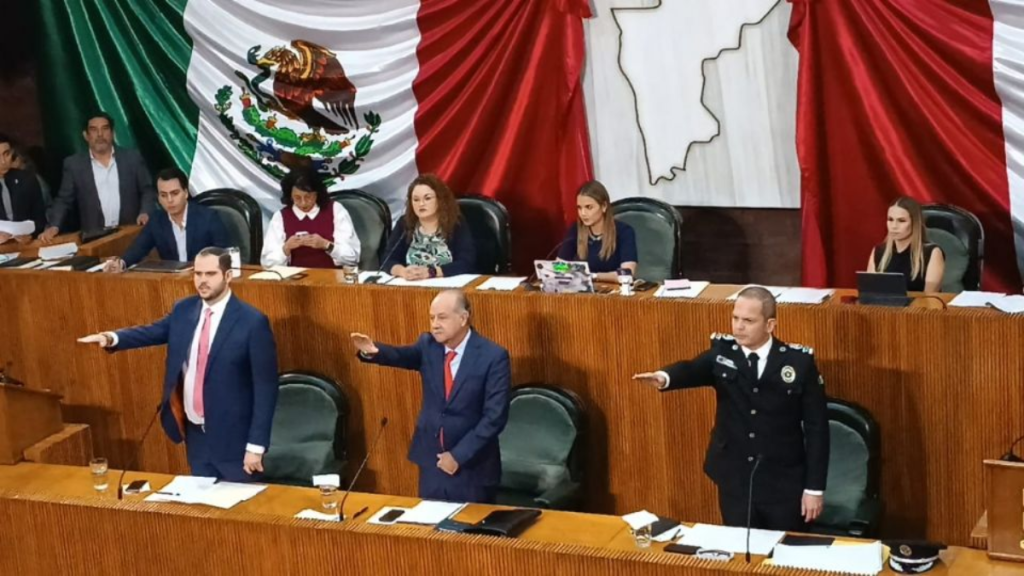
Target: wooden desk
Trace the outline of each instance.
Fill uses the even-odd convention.
[[[808,572],[760,566],[763,558],[755,556],[750,566],[740,556],[727,563],[700,561],[693,557],[664,553],[659,543],[644,551],[636,549],[624,522],[619,517],[548,511],[517,540],[439,533],[427,527],[370,525],[364,522],[384,505],[411,506],[417,499],[354,492],[345,506],[350,511],[369,508],[359,519],[339,524],[293,519],[300,510],[319,507],[319,494],[315,489],[272,486],[251,500],[229,510],[171,504],[145,503],[142,495],[116,501],[116,471],[110,471],[112,488],[104,496],[93,493],[88,468],[25,464],[0,468],[0,573],[24,576],[110,573],[160,575],[209,574],[285,575],[290,574],[437,574],[540,575],[547,574],[705,576],[753,572],[789,576]],[[943,553],[943,562],[930,574],[961,576],[1024,576],[1024,565],[989,561],[981,551],[953,547]],[[455,519],[474,523],[495,508],[470,504]],[[146,478],[157,490],[171,477],[152,473],[129,473],[125,479]]]
[[[124,253],[141,231],[142,227],[134,225],[123,226],[115,233],[85,244],[81,244],[81,234],[77,232],[59,235],[54,239],[50,245],[62,244],[71,242],[80,245],[78,255],[87,256],[105,257],[119,255]],[[0,245],[0,254],[6,254],[14,252],[20,253],[20,257],[36,257],[40,248],[47,246],[37,240],[24,245],[20,245],[12,241]]]
[[[1000,455],[1024,427],[1024,320],[985,309],[930,309],[933,299],[908,309],[861,307],[835,299],[821,306],[780,305],[778,336],[813,348],[830,395],[866,406],[879,422],[882,435],[882,496],[886,511],[883,530],[886,535],[929,538],[960,545],[970,544],[970,532],[983,510],[983,459]],[[731,304],[723,299],[738,287],[717,286],[695,301],[654,299],[649,292],[636,296],[471,292],[476,329],[510,350],[514,385],[541,381],[575,390],[588,407],[584,489],[586,511],[619,514],[646,508],[660,514],[706,522],[719,522],[716,491],[701,468],[714,416],[715,401],[711,389],[660,394],[630,380],[631,374],[697,355],[708,347],[710,332],[729,332]],[[122,274],[110,275],[13,271],[0,274],[0,362],[13,361],[11,374],[31,386],[51,387],[65,396],[65,420],[91,425],[97,454],[109,457],[115,466],[126,464],[160,398],[165,351],[160,348],[112,355],[73,342],[76,336],[155,320],[166,314],[176,300],[194,293],[189,275]],[[306,279],[287,283],[243,280],[233,284],[236,295],[268,314],[276,336],[281,371],[311,370],[334,378],[344,390],[351,404],[349,461],[361,458],[382,415],[392,422],[357,489],[414,496],[417,484],[416,468],[405,459],[421,400],[418,374],[359,364],[347,335],[358,330],[384,342],[409,343],[428,328],[427,310],[436,290],[343,285],[340,271],[312,271]],[[186,472],[184,452],[155,431],[142,448],[140,468],[162,472]]]

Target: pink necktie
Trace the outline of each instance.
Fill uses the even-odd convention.
[[[200,335],[193,394],[193,403],[195,413],[200,417],[204,417],[204,404],[203,397],[204,383],[209,351],[210,333],[211,318],[213,313],[212,309],[206,308]]]

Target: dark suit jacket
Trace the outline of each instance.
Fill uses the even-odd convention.
[[[65,159],[61,184],[50,211],[50,224],[61,228],[66,227],[70,213],[77,211],[81,230],[89,231],[104,228],[104,219],[92,169],[91,157],[88,151],[70,156]],[[117,166],[120,191],[120,206],[119,225],[134,224],[140,214],[152,212],[156,205],[156,194],[153,180],[140,152],[115,146],[115,158]]]
[[[212,246],[223,248],[231,246],[230,238],[226,228],[216,211],[194,202],[190,202],[186,213],[186,259],[191,262],[202,249]],[[150,219],[141,232],[123,256],[126,265],[131,266],[141,261],[155,248],[162,260],[178,260],[179,257],[171,221],[166,212],[155,211],[150,214]]]
[[[8,220],[19,221],[32,220],[35,224],[34,236],[40,234],[46,225],[46,212],[41,190],[36,175],[28,171],[12,169],[4,175],[4,181],[10,193],[14,215],[6,215]],[[0,204],[0,212],[3,212],[2,204]]]
[[[475,246],[469,226],[461,219],[447,243],[453,259],[452,263],[440,267],[445,277],[476,272],[476,255]],[[382,267],[383,272],[390,273],[392,267],[396,265],[406,265],[406,256],[411,243],[406,237],[405,219],[401,217],[394,227],[389,239],[388,245],[385,251],[386,259]]]
[[[759,455],[761,460],[754,483],[754,500],[764,502],[789,500],[800,497],[804,489],[825,491],[829,458],[829,429],[824,386],[810,350],[775,339],[761,377],[758,381],[741,350],[731,336],[717,335],[712,336],[712,348],[692,361],[681,362],[663,369],[670,377],[668,390],[713,385],[717,399],[716,419],[705,461],[705,471],[724,493],[746,498],[751,470]]]
[[[265,315],[232,295],[217,330],[209,353],[204,391],[205,425],[214,457],[223,461],[241,461],[248,443],[269,448],[272,422],[278,394],[278,378],[276,346],[269,322]],[[166,344],[167,352],[161,410],[161,421],[167,435],[175,444],[185,440],[173,405],[175,397],[180,398],[184,377],[183,367],[189,355],[193,337],[202,312],[202,301],[197,295],[178,301],[169,315],[151,325],[117,331],[119,342],[112,352]]]
[[[444,429],[445,448],[459,464],[458,474],[474,475],[474,481],[483,486],[496,486],[501,479],[501,463],[498,437],[507,422],[510,399],[510,362],[507,350],[473,331],[458,369],[450,399],[445,401],[444,378],[445,349],[429,334],[423,334],[412,346],[394,347],[377,343],[379,353],[370,359],[359,357],[364,362],[417,371],[421,373],[423,402],[408,455],[409,460],[421,467],[436,467],[437,455],[443,451],[440,442],[440,429]]]

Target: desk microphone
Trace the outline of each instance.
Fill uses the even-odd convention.
[[[380,265],[376,272],[372,276],[368,276],[363,282],[365,284],[377,284],[382,278],[384,271],[384,267],[389,258],[393,255],[400,243],[400,241],[396,241],[394,245],[386,254],[384,258],[381,260]]]
[[[745,560],[748,565],[751,561],[750,544],[752,517],[752,507],[753,487],[754,478],[762,459],[762,454],[757,456],[749,478],[748,499],[747,513],[746,534],[746,545]]]
[[[358,478],[365,467],[369,459],[375,450],[384,431],[388,423],[388,417],[383,417],[380,426],[374,441],[363,460],[360,466],[354,475],[339,505],[339,519],[343,521],[345,519],[344,510],[344,505]]]
[[[145,440],[148,436],[157,418],[160,413],[161,405],[158,405],[144,433],[141,438],[138,446],[135,450],[129,463],[121,472],[118,479],[117,490],[117,496],[118,500],[123,500],[123,479],[126,471],[135,467],[138,463],[138,459]]]
[[[1006,462],[1013,462],[1017,463],[1024,462],[1024,460],[1015,454],[1014,450],[1017,445],[1023,440],[1024,440],[1024,436],[1021,436],[1014,441],[1011,445],[1007,452],[999,459]]]

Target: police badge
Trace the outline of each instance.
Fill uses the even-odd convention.
[[[796,378],[796,370],[791,366],[787,365],[782,368],[781,373],[782,380],[787,384],[791,384],[795,382]]]

